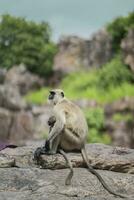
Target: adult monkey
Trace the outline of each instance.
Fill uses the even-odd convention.
[[[64,152],[75,152],[73,151],[81,152],[84,161],[85,161],[90,172],[96,176],[99,180],[105,189],[110,193],[117,196],[124,198],[124,196],[115,192],[110,189],[103,179],[98,173],[89,163],[87,155],[85,148],[86,138],[88,132],[88,128],[86,120],[83,113],[79,107],[64,97],[64,93],[63,91],[59,89],[54,89],[56,90],[51,90],[48,98],[49,102],[53,107],[53,116],[49,119],[48,123],[50,127],[50,131],[44,147],[39,147],[35,152],[34,157],[37,161],[41,154],[55,154],[59,152],[63,155],[67,162],[70,168],[70,172],[65,182],[67,186],[68,185],[71,184],[71,180],[73,175],[73,168],[71,163],[67,157],[66,153]]]

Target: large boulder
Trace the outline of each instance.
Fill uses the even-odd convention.
[[[67,73],[78,70],[82,67],[81,66],[85,65],[86,62],[84,61],[82,57],[83,57],[83,53],[84,47],[86,43],[85,43],[84,39],[80,38],[76,36],[62,36],[62,37],[59,42],[58,45],[59,50],[55,57],[54,62],[54,70],[57,71],[62,71],[63,73]]]
[[[25,143],[25,140],[32,139],[34,134],[34,120],[33,116],[31,112],[22,110],[18,112],[13,112],[8,110],[4,108],[0,108],[0,141],[6,141],[4,142],[10,141],[11,143],[19,145]]]
[[[5,82],[14,86],[18,86],[19,90],[19,91],[22,95],[26,94],[29,90],[35,89],[39,89],[44,84],[44,80],[39,77],[38,76],[33,74],[28,71],[27,70],[24,65],[20,64],[22,65],[12,67],[6,74]]]
[[[89,64],[87,65],[94,67],[92,66],[99,67],[108,62],[113,56],[112,39],[112,38],[108,32],[107,33],[106,29],[101,29],[101,30],[94,34],[91,39],[89,43],[88,52],[88,58]]]
[[[5,85],[0,85],[0,107],[2,107],[12,110],[20,110],[26,108],[26,106],[27,106],[25,101],[24,101],[20,95],[19,90],[18,92],[18,88],[17,86],[13,86],[9,84],[3,84]]]
[[[134,98],[132,97],[127,97],[120,100],[114,102],[105,106],[104,110],[105,112],[105,127],[107,132],[111,135],[113,143],[116,146],[122,146],[127,147],[134,148],[134,108]]]
[[[125,64],[126,64],[130,66],[132,71],[134,72],[134,27],[132,30],[131,28],[128,32],[127,36],[123,39],[121,43],[121,47],[123,54],[123,56]]]
[[[49,129],[48,124],[48,120],[52,113],[52,108],[50,108],[50,106],[45,105],[43,106],[33,106],[32,109],[32,113],[34,120],[34,139],[39,139],[43,137],[43,139],[46,135],[47,136]]]
[[[58,154],[49,156],[45,155],[41,157],[41,165],[46,168],[41,170],[41,167],[35,164],[32,159],[33,153],[38,146],[29,146],[25,147],[19,147],[15,149],[6,149],[1,151],[0,156],[0,175],[1,179],[0,184],[0,200],[12,200],[10,199],[19,200],[35,200],[46,199],[55,200],[56,198],[60,200],[64,199],[67,200],[95,200],[99,199],[102,200],[106,199],[115,200],[121,199],[112,195],[107,192],[102,186],[95,176],[85,169],[85,164],[82,159],[80,153],[68,153],[68,157],[72,162],[75,167],[74,170],[74,174],[71,186],[66,186],[64,183],[69,170],[64,168],[67,168],[66,163],[62,155]],[[128,200],[133,200],[134,198],[134,154],[134,150],[125,148],[114,148],[110,146],[99,144],[91,144],[86,146],[89,158],[91,165],[97,168],[97,172],[103,177],[111,189],[126,196]]]
[[[11,112],[6,109],[2,108],[0,108],[0,140],[5,141],[9,139],[10,130],[12,121],[12,116]]]
[[[91,39],[87,40],[85,40],[76,36],[65,36],[61,38],[58,44],[59,50],[55,57],[54,64],[54,70],[56,71],[60,71],[64,73],[69,73],[73,71],[76,71],[83,68],[87,69],[91,67],[99,67],[107,62],[113,57],[112,40],[112,39],[108,32],[104,29],[102,29],[93,35]]]
[[[9,135],[8,139],[12,142],[14,143],[14,140],[19,146],[19,144],[23,144],[24,140],[31,138],[30,139],[34,138],[33,137],[34,131],[34,121],[32,113],[28,111],[24,111],[22,110],[19,112],[17,112],[13,114],[12,125],[10,126]]]

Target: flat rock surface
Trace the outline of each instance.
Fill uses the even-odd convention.
[[[43,155],[40,160],[40,166],[38,166],[32,161],[33,153],[37,147],[37,145],[33,145],[31,146],[19,147],[15,149],[5,149],[0,152],[0,200],[50,200],[55,200],[56,198],[59,200],[96,200],[98,199],[103,200],[110,199],[108,200],[122,199],[118,197],[115,197],[107,192],[102,186],[96,177],[90,173],[88,171],[85,167],[85,165],[81,158],[80,154],[74,153],[69,153],[68,156],[71,161],[76,168],[74,170],[74,174],[71,186],[65,186],[64,182],[67,175],[69,171],[66,167],[64,159],[61,155],[57,154],[58,155],[49,156]],[[110,188],[117,192],[128,196],[127,199],[134,200],[134,150],[125,148],[115,148],[107,145],[99,144],[90,144],[86,146],[89,159],[94,168],[97,168],[98,173],[105,179]]]

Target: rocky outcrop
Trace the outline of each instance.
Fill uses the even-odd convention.
[[[132,30],[131,28],[128,32],[127,36],[123,39],[121,43],[121,47],[123,54],[125,64],[129,65],[130,66],[132,71],[134,72],[134,27]]]
[[[10,84],[14,87],[14,86],[16,87],[17,86],[21,95],[23,95],[27,93],[29,91],[35,89],[39,89],[42,85],[43,87],[44,82],[45,81],[38,76],[33,74],[28,71],[27,70],[24,65],[20,64],[22,65],[12,67],[11,69],[7,71],[5,78],[5,83]]]
[[[111,104],[106,105],[104,109],[105,111],[105,127],[107,132],[111,135],[113,143],[116,146],[122,146],[127,147],[134,148],[134,98],[127,97],[115,102],[114,102]]]
[[[72,180],[72,186],[64,186],[65,179],[68,173],[68,169],[64,169],[66,168],[65,159],[59,154],[50,156],[46,155],[41,157],[41,163],[45,170],[38,167],[32,159],[34,150],[37,148],[37,144],[32,146],[24,147],[19,147],[15,149],[6,149],[0,152],[0,175],[1,179],[0,184],[0,200],[4,199],[8,200],[12,199],[17,200],[21,199],[22,200],[34,200],[47,199],[54,200],[55,198],[60,199],[70,200],[97,199],[103,200],[107,197],[107,198],[112,200],[117,199],[121,199],[111,195],[105,190],[97,179],[90,173],[85,169],[85,165],[80,155],[76,153],[68,153],[68,157],[76,168],[74,170],[75,174]],[[98,144],[92,144],[86,146],[88,154],[89,159],[91,163],[97,170],[100,175],[104,178],[107,183],[113,190],[126,196],[128,196],[127,200],[132,200],[134,197],[134,154],[134,150],[125,148],[114,148],[110,146]]]
[[[123,112],[121,113],[126,112],[128,111],[132,113],[134,112],[134,98],[132,97],[126,97],[122,99],[121,99],[110,104],[105,105],[105,113],[107,116],[112,114],[114,113]]]
[[[63,73],[67,73],[78,70],[82,67],[81,66],[85,65],[87,61],[85,60],[84,62],[83,57],[84,53],[83,53],[86,43],[83,39],[76,36],[69,36],[65,37],[65,36],[61,38],[58,44],[59,51],[55,57],[54,64],[54,70],[57,71],[62,71]]]
[[[33,124],[34,124],[33,120],[33,116],[31,112],[26,109],[28,109],[28,105],[27,104],[21,96],[20,94],[17,86],[15,86],[5,83],[7,84],[0,85],[0,140],[2,141],[6,141],[10,140],[11,141],[15,144],[16,143],[17,144],[22,141],[20,140],[26,139],[33,136]]]
[[[111,37],[104,28],[98,32],[94,34],[90,40],[85,40],[81,38],[74,36],[62,37],[59,42],[58,44],[59,50],[56,56],[55,57],[54,66],[54,70],[57,71],[61,71],[64,73],[68,73],[70,72],[79,70],[83,68],[87,69],[91,67],[99,67],[111,59],[113,55],[112,45],[112,41]]]
[[[15,86],[8,84],[2,84],[4,85],[0,85],[0,107],[3,107],[7,109],[16,111],[18,110],[25,109],[27,105],[26,104],[26,103],[21,96],[19,92],[18,87],[14,85]]]
[[[108,32],[107,33],[106,29],[103,29],[94,34],[89,42],[88,53],[88,65],[94,67],[99,67],[108,62],[113,56],[112,39],[112,38]]]

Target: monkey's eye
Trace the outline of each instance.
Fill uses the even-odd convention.
[[[61,91],[61,96],[64,97],[64,93],[62,92]]]
[[[54,91],[50,91],[50,93],[48,99],[51,100],[54,98],[55,92]]]

